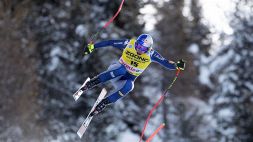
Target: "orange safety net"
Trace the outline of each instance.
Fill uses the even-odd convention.
[[[157,134],[161,129],[165,127],[165,124],[164,123],[160,125],[159,128],[156,129],[154,133],[150,136],[146,142],[151,142],[151,141]]]

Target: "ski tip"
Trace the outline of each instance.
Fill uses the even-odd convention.
[[[107,94],[107,91],[104,87],[101,92],[101,93],[106,94]]]
[[[83,84],[73,95],[74,100],[77,101],[82,94],[83,93],[79,94],[78,95],[79,90],[91,79],[88,77]]]
[[[73,96],[73,97],[76,102],[78,98],[74,95]]]
[[[77,132],[77,134],[79,137],[81,139],[83,135],[79,132]]]
[[[76,102],[80,96],[81,95],[75,94],[74,93],[73,97]]]

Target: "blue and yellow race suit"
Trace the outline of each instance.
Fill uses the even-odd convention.
[[[120,58],[118,63],[113,64],[109,66],[108,70],[98,75],[99,79],[103,83],[110,80],[114,84],[115,90],[111,92],[107,99],[112,103],[116,102],[116,101],[122,97],[127,95],[129,92],[133,90],[134,86],[134,82],[137,77],[148,67],[151,62],[156,62],[167,68],[167,69],[174,70],[176,69],[174,62],[169,61],[162,57],[157,51],[153,50],[153,49],[148,52],[144,54],[139,55],[135,49],[135,39],[130,39],[132,40],[125,39],[127,40],[113,40],[103,41],[95,44],[94,47],[96,49],[103,47],[110,46],[123,50],[121,58]]]

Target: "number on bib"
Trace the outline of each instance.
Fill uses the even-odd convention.
[[[131,61],[131,65],[135,66],[136,68],[138,65],[138,63],[133,61]]]

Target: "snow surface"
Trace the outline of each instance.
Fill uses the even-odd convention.
[[[1,133],[0,132],[0,137],[7,135],[8,135],[10,139],[6,140],[8,141],[8,140],[12,141],[12,137],[18,138],[23,136],[24,133],[22,129],[18,126],[10,126],[9,128],[5,129],[5,131]]]
[[[233,33],[233,29],[231,28],[229,24],[229,20],[226,14],[230,13],[228,12],[233,12],[233,11],[235,7],[234,3],[229,0],[200,0],[200,2],[203,7],[203,14],[208,23],[216,29],[214,30],[219,32],[224,32],[227,34],[231,34]]]
[[[138,142],[139,140],[139,136],[133,133],[128,130],[127,131],[120,133],[120,134],[118,138],[117,142]]]
[[[252,82],[248,81],[244,83],[246,84],[245,85],[253,92],[253,82],[251,81]]]
[[[193,15],[192,17],[190,9],[191,1],[192,0],[185,0],[184,3],[184,7],[182,13],[184,16],[190,20],[194,19],[193,18]]]
[[[235,52],[233,50],[229,50],[228,53],[222,56],[213,56],[207,57],[203,55],[200,56],[200,60],[202,63],[200,64],[202,64],[199,69],[199,79],[200,83],[201,83],[210,87],[214,87],[213,86],[210,80],[211,76],[217,73],[217,71],[219,71],[231,61],[235,56]],[[219,78],[221,82],[226,80],[228,76],[227,77],[226,75],[220,78]],[[227,87],[231,89],[235,88],[234,87],[233,84],[228,84]]]
[[[204,85],[211,86],[211,84],[212,84],[210,80],[210,76],[211,74],[208,66],[203,66],[205,65],[201,66],[200,65],[199,71],[200,69],[200,73],[198,78],[199,78],[200,83],[202,83]]]
[[[196,44],[194,43],[190,45],[188,49],[188,53],[189,52],[193,54],[197,54],[199,51],[199,46]]]
[[[232,109],[233,108],[222,108],[224,109],[220,109],[218,113],[218,117],[226,119],[230,119],[235,115]]]
[[[57,56],[60,55],[62,51],[61,51],[60,47],[56,47],[52,49],[50,53],[51,59],[50,64],[48,66],[48,70],[51,71],[55,70],[58,66],[60,61],[59,57]]]
[[[86,25],[81,24],[77,26],[75,30],[75,33],[81,37],[82,37],[86,34],[88,30],[85,26]]]
[[[152,4],[148,4],[146,5],[142,8],[140,9],[140,13],[144,15],[145,16],[143,16],[140,18],[141,24],[144,20],[145,24],[145,31],[150,31],[154,30],[155,25],[157,22],[157,20],[155,14],[157,14],[157,10]]]

